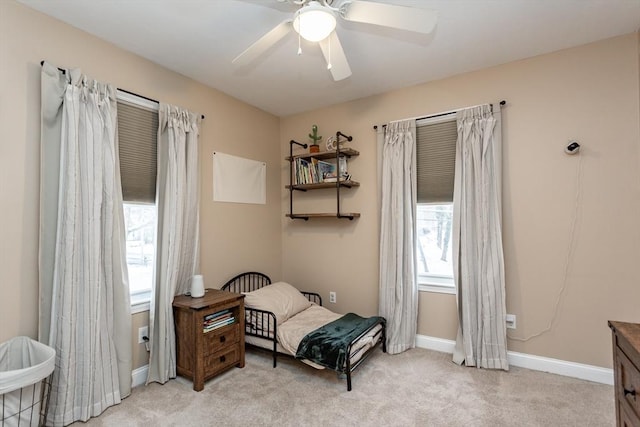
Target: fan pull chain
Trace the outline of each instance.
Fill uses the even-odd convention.
[[[327,69],[330,70],[331,70],[332,66],[331,61],[331,39],[329,35],[328,44],[328,54]]]
[[[302,19],[298,19],[298,27],[299,25],[298,32],[298,50],[297,54],[300,55],[302,54],[301,43],[301,33],[302,23]]]

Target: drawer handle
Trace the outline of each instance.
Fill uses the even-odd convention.
[[[226,337],[225,336],[221,336],[220,338],[220,342],[222,343],[226,341]]]
[[[634,400],[635,400],[636,394],[636,390],[632,388],[631,390],[627,390],[626,388],[623,388],[624,392],[624,396],[631,395]]]
[[[220,358],[220,362],[222,363],[225,362],[226,358],[225,356],[221,356]]]

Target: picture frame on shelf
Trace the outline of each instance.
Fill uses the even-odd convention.
[[[324,182],[326,178],[335,177],[337,173],[336,169],[337,169],[335,164],[329,162],[318,160],[317,164],[319,175]]]

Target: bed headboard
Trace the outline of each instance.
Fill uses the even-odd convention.
[[[270,278],[265,274],[257,272],[245,272],[234,277],[224,284],[221,289],[236,293],[249,292],[259,289],[272,283]]]

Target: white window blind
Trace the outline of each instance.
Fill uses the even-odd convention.
[[[119,155],[123,196],[124,202],[155,203],[157,166],[157,150],[158,114],[157,110],[147,108],[124,101],[118,99],[118,121]]]
[[[417,163],[416,167],[417,173],[417,203],[450,203],[453,199],[453,194],[455,167],[455,156],[457,136],[457,123],[454,114],[435,119],[427,119],[417,122],[416,135],[417,140],[416,149]]]

